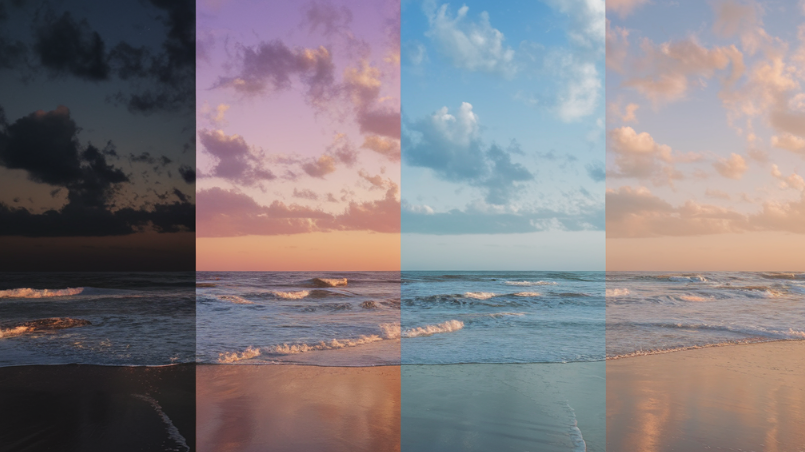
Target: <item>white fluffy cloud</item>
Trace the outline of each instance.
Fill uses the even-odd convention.
[[[714,168],[724,177],[737,180],[742,178],[748,167],[744,158],[738,154],[732,153],[729,158],[720,158],[715,162],[713,164]]]
[[[511,47],[504,45],[505,35],[491,25],[488,13],[484,11],[480,13],[478,22],[473,22],[466,17],[470,8],[465,5],[458,9],[454,17],[450,12],[449,5],[445,4],[437,7],[435,3],[429,2],[425,4],[425,12],[428,18],[430,27],[425,35],[433,40],[440,51],[451,60],[454,66],[465,70],[495,73],[508,77],[514,75],[517,70],[515,63],[515,52]]]

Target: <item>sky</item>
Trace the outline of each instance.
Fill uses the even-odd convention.
[[[481,2],[447,3],[427,0],[402,2],[401,48],[402,100],[402,270],[604,270],[605,128],[605,31],[604,0]]]
[[[197,84],[197,270],[400,270],[400,86],[399,3],[394,1],[239,1],[203,0],[198,3]]]
[[[0,243],[2,250],[1,270],[193,270],[194,253],[195,144],[194,139],[194,6],[192,1],[132,0],[112,3],[86,0],[32,1],[11,0],[0,3]]]
[[[805,261],[805,90],[805,2],[619,0],[607,2],[606,41],[607,158],[606,165],[607,270],[756,270],[803,271]]]

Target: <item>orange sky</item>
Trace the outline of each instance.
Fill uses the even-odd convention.
[[[395,233],[373,233],[362,231],[343,232],[314,233],[287,235],[228,237],[216,238],[200,238],[196,239],[197,253],[197,271],[203,271],[355,271],[400,271],[400,235]]]

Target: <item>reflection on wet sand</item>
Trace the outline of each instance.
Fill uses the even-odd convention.
[[[199,451],[206,451],[374,451],[398,451],[400,447],[400,366],[364,367],[330,367],[283,365],[200,365],[197,369],[197,424]]]
[[[751,450],[768,452],[799,451],[805,450],[805,370],[805,342],[776,342],[770,343],[721,347],[607,361],[607,450],[649,452],[723,450]]]

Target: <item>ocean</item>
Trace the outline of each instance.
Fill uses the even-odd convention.
[[[805,274],[774,272],[711,272],[689,273],[625,272],[608,272],[606,278],[606,354],[610,359],[705,347],[784,340],[805,340]]]
[[[197,272],[197,359],[200,364],[304,364],[326,366],[370,366],[399,364],[400,274],[396,272]]]
[[[0,274],[0,366],[71,364],[84,364],[114,366],[156,366],[194,362],[195,344],[195,276],[194,272],[172,273],[6,273]]]

